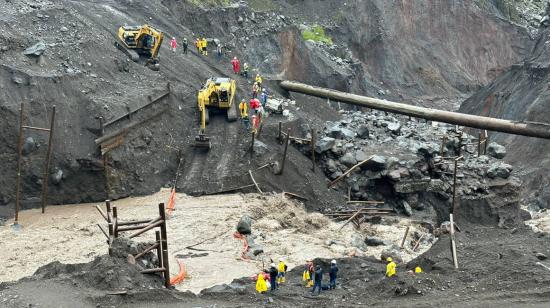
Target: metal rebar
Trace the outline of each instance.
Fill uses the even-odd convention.
[[[15,213],[14,224],[17,225],[18,223],[18,217],[20,206],[20,196],[21,174],[22,153],[23,143],[23,123],[24,105],[25,104],[21,103],[20,112],[20,118],[18,148],[18,160],[17,164],[16,183],[16,194],[15,209]]]
[[[113,225],[114,237],[117,238],[118,236],[118,217],[117,206],[115,205],[114,204],[112,208],[113,214]]]
[[[45,209],[47,201],[48,195],[48,188],[49,170],[53,141],[53,137],[55,120],[56,108],[55,104],[52,108],[52,111],[50,123],[49,136],[47,152],[43,176],[42,199],[41,201],[42,205],[42,213],[45,213]]]

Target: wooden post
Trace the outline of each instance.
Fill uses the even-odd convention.
[[[41,199],[42,207],[42,213],[45,213],[45,209],[47,201],[48,193],[48,189],[49,169],[51,157],[53,138],[56,109],[55,104],[52,109],[50,124],[49,136],[48,145],[44,170],[43,174],[42,201]]]
[[[453,183],[453,191],[452,204],[451,213],[454,213],[456,196],[457,177],[457,172],[458,158],[454,160],[454,164]]]
[[[450,214],[451,234],[451,249],[453,260],[455,270],[456,269],[458,269],[457,253],[456,248],[455,236],[454,227],[454,223],[453,214]]]
[[[280,175],[284,174],[283,173],[286,160],[286,158],[288,147],[290,140],[290,138],[291,128],[288,128],[287,133],[284,150],[282,159],[279,172],[277,173]]]
[[[315,129],[311,129],[311,139],[312,163],[312,171],[315,172],[316,159],[315,156],[316,136],[316,132]]]
[[[278,125],[278,136],[277,138],[279,143],[281,144],[282,142],[282,122],[279,122]]]
[[[170,288],[170,280],[169,259],[167,239],[166,220],[165,207],[164,203],[159,203],[159,214],[163,221],[163,222],[160,226],[161,237],[162,247],[162,252],[163,266],[165,269],[164,273],[165,285],[166,288]]]
[[[348,187],[348,202],[351,202],[351,187]]]
[[[402,249],[404,246],[404,244],[406,240],[410,227],[411,226],[407,226],[405,232],[405,233],[402,240],[400,247]]]
[[[108,244],[109,244],[108,251],[109,255],[112,256],[113,254],[112,247],[112,243],[114,236],[114,232],[113,228],[111,207],[110,200],[106,200],[106,209],[107,211],[106,216],[107,214],[108,230],[109,235]]]
[[[255,134],[253,130],[252,132],[252,140],[250,148],[250,158],[252,158],[254,153],[254,148],[255,138]]]
[[[443,137],[442,143],[440,149],[440,156],[443,157],[444,157],[444,150],[447,139],[447,136],[446,135],[444,136]]]
[[[481,141],[482,135],[480,132],[478,135],[478,155],[476,156],[480,157],[481,153]]]
[[[118,238],[118,219],[117,206],[115,205],[112,206],[113,218],[113,232],[114,238]]]
[[[158,245],[156,249],[157,250],[157,254],[159,265],[160,269],[161,268],[163,267],[162,248],[162,243],[160,235],[160,231],[156,230],[155,233],[156,242]]]
[[[483,139],[485,142],[484,146],[486,147],[483,150],[483,154],[487,155],[487,145],[489,145],[489,132],[488,134],[486,129],[485,132],[485,139]]]
[[[21,196],[20,198],[21,174],[22,153],[23,145],[23,123],[24,105],[25,104],[21,103],[20,110],[20,118],[18,148],[18,160],[17,164],[16,183],[16,191],[15,212],[14,225],[18,225],[18,213],[19,215]]]
[[[461,132],[458,138],[459,138],[458,153],[457,152],[456,156],[461,156],[462,149],[463,143],[463,132]]]

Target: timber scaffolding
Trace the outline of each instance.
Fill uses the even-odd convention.
[[[159,266],[158,268],[145,269],[140,272],[144,274],[161,273],[165,282],[165,287],[170,288],[171,284],[167,235],[165,206],[163,202],[158,205],[159,211],[159,216],[153,219],[126,221],[119,221],[118,213],[116,205],[112,205],[110,200],[105,200],[106,213],[101,209],[99,205],[96,205],[96,209],[107,222],[107,229],[103,228],[99,223],[97,225],[107,239],[108,249],[109,255],[113,256],[113,250],[112,246],[115,239],[121,237],[121,233],[131,231],[136,231],[124,237],[131,239],[153,229],[158,228],[155,232],[156,239],[154,244],[150,246],[140,253],[136,255],[128,255],[128,261],[135,265],[135,261],[149,252],[156,250]]]

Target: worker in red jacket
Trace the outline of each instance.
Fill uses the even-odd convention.
[[[231,61],[231,62],[233,69],[233,70],[235,74],[239,74],[240,70],[240,62],[237,58],[236,55]]]
[[[170,42],[170,45],[173,52],[176,52],[177,44],[176,38],[174,37],[173,36]]]

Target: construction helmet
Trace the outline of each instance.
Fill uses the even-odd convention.
[[[331,264],[335,264],[338,262],[335,260],[333,260],[332,259]]]
[[[388,257],[387,260],[387,262],[391,262],[394,260],[390,257]]]
[[[283,262],[283,259],[281,258],[280,257],[279,262]]]
[[[270,264],[271,267],[275,267],[275,264],[273,263]]]

